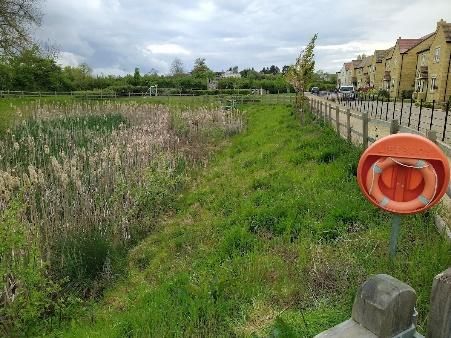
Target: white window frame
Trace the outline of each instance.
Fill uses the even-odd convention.
[[[440,45],[438,48],[437,46],[434,50],[434,63],[439,63],[440,61],[440,49],[441,51]]]
[[[434,76],[431,76],[430,91],[430,92],[434,92],[435,90],[435,88],[433,88],[437,85],[436,81],[437,83],[437,78],[434,74]]]

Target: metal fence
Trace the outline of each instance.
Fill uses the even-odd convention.
[[[399,124],[424,134],[429,130],[437,132],[438,139],[444,142],[451,143],[451,130],[449,124],[450,102],[439,103],[435,101],[428,103],[422,100],[418,103],[411,99],[389,99],[372,95],[362,94],[358,94],[354,100],[349,100],[333,94],[328,94],[322,97],[327,100],[338,104],[342,107],[351,109],[360,113],[367,112],[370,118],[386,121],[395,119],[399,121]]]
[[[371,107],[371,101],[340,101],[333,102],[324,97],[324,98],[312,95],[307,95],[308,103],[309,108],[315,117],[323,120],[333,126],[341,136],[346,138],[351,142],[362,144],[364,148],[378,139],[391,134],[394,124],[399,131],[426,136],[436,142],[447,155],[451,157],[451,131],[448,131],[448,125],[449,103],[448,106],[448,111],[439,111],[444,114],[444,118],[440,119],[438,115],[439,110],[435,110],[434,114],[425,114],[414,116],[408,113],[406,118],[402,116],[402,111],[395,110],[391,111],[383,110],[382,115],[380,110],[372,112]],[[435,121],[446,121],[446,123],[439,124]],[[444,132],[446,137],[442,138]]]

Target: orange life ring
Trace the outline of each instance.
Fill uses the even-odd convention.
[[[429,205],[434,198],[437,192],[437,175],[433,167],[425,160],[402,158],[385,157],[378,160],[373,164],[367,174],[366,181],[366,187],[368,192],[377,202],[382,208],[395,212],[411,212]],[[422,175],[424,182],[424,190],[415,198],[413,200],[401,202],[392,200],[385,196],[379,185],[379,178],[383,171],[396,164],[412,168],[418,169]]]

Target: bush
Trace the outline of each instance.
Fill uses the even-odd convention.
[[[411,99],[414,91],[413,89],[408,89],[410,90],[403,90],[401,94],[401,98],[404,99]]]
[[[388,91],[384,89],[382,89],[378,91],[377,94],[380,98],[381,97],[389,99],[390,97],[390,95]]]

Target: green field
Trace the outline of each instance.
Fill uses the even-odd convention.
[[[451,264],[451,245],[441,238],[434,227],[432,213],[404,218],[398,254],[393,262],[388,257],[390,215],[378,211],[363,198],[357,186],[355,175],[360,150],[343,141],[329,128],[313,123],[301,126],[289,105],[253,105],[243,106],[248,118],[248,130],[227,142],[203,171],[192,174],[188,187],[178,198],[171,213],[162,218],[151,235],[129,253],[127,260],[128,271],[115,286],[109,289],[103,299],[65,327],[51,334],[58,337],[143,337],[184,336],[207,337],[239,336],[310,337],[348,318],[357,286],[371,274],[388,273],[410,284],[418,293],[419,329],[425,331],[432,278]]]

